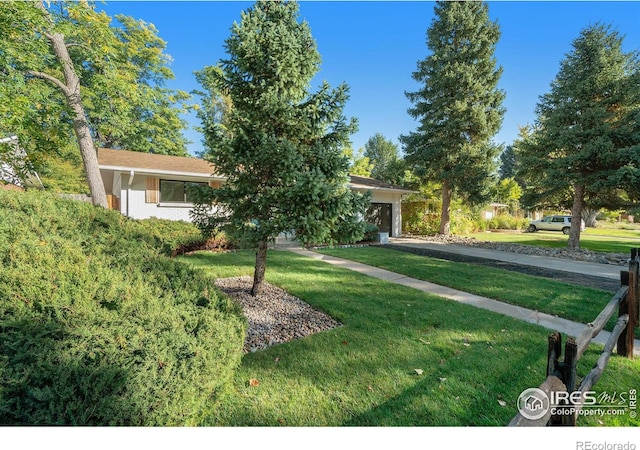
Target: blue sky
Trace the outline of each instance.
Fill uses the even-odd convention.
[[[314,91],[324,79],[334,86],[346,81],[350,88],[350,99],[345,109],[345,115],[359,119],[359,131],[352,136],[353,149],[360,149],[374,133],[380,133],[400,146],[398,137],[415,129],[418,124],[406,113],[410,105],[404,93],[419,88],[411,76],[418,61],[427,56],[426,32],[432,21],[434,2],[414,1],[301,1],[300,18],[308,22],[322,58],[321,70],[310,85]],[[559,68],[560,62],[571,49],[571,43],[585,27],[599,22],[610,25],[625,36],[624,47],[626,51],[640,50],[640,2],[588,1],[557,2],[553,1],[488,1],[490,17],[501,26],[501,38],[496,48],[496,58],[504,71],[499,85],[506,93],[505,106],[507,110],[502,128],[493,140],[508,145],[518,136],[519,127],[533,121],[536,102],[539,96],[546,93]],[[174,59],[171,67],[176,75],[168,87],[189,91],[199,88],[193,73],[226,57],[223,46],[234,21],[239,21],[241,12],[254,2],[226,1],[113,1],[99,6],[112,15],[122,13],[154,24],[167,44],[167,53]],[[185,134],[192,142],[188,150],[193,154],[202,148],[201,136],[191,129]],[[190,124],[197,125],[197,118],[189,117]]]

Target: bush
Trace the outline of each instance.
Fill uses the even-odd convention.
[[[229,384],[234,370],[241,360],[245,323],[238,306],[216,295],[212,279],[181,262],[166,258],[167,242],[175,237],[160,237],[144,223],[127,219],[116,212],[38,192],[19,193],[0,191],[0,254],[4,260],[0,272],[0,422],[5,425],[22,424],[51,425],[196,425],[203,412]]]
[[[529,221],[525,219],[521,218],[517,218],[512,216],[508,214],[501,214],[487,221],[486,221],[488,229],[515,230],[521,230],[525,229]]]

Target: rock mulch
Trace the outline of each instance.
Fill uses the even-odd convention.
[[[274,345],[305,337],[312,334],[335,328],[341,325],[338,321],[324,313],[315,309],[305,302],[281,289],[265,282],[262,292],[256,297],[250,296],[253,280],[250,276],[216,279],[216,286],[239,303],[248,322],[247,334],[244,347],[245,353],[262,350]]]
[[[470,238],[451,235],[447,236],[443,235],[435,235],[433,236],[407,236],[413,238],[427,240],[425,241],[471,246],[523,254],[564,258],[580,261],[599,263],[605,264],[624,265],[628,264],[629,254],[595,252],[583,249],[571,250],[567,248],[549,248],[520,244],[503,243],[490,241],[485,241],[474,238]]]

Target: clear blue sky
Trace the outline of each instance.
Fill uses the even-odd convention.
[[[314,91],[324,79],[334,87],[345,81],[350,86],[350,99],[345,110],[346,116],[358,118],[359,131],[352,136],[353,148],[358,150],[377,132],[399,145],[398,137],[415,129],[418,124],[405,112],[411,106],[403,93],[419,88],[411,76],[418,61],[427,56],[426,31],[432,22],[434,2],[402,1],[301,1],[300,18],[308,22],[322,58],[321,70],[310,86]],[[517,137],[519,126],[533,122],[537,98],[546,92],[558,71],[560,62],[571,49],[571,43],[583,28],[599,22],[610,25],[625,36],[625,51],[640,50],[640,2],[588,1],[557,2],[553,1],[530,2],[488,1],[491,18],[501,26],[501,38],[496,49],[496,58],[504,71],[499,85],[506,93],[505,106],[507,110],[501,131],[495,137],[495,142],[509,144]],[[234,21],[239,21],[241,12],[254,2],[180,1],[109,1],[104,5],[98,5],[112,15],[122,13],[154,24],[167,44],[167,52],[174,59],[171,67],[176,76],[168,87],[189,91],[199,88],[192,73],[225,57],[223,45]],[[186,137],[193,142],[188,149],[192,154],[202,148],[201,135],[190,129]],[[190,124],[198,124],[196,117],[189,117]]]

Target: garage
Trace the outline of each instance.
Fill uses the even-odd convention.
[[[366,213],[365,220],[377,226],[380,232],[386,232],[391,237],[395,236],[392,225],[393,223],[393,209],[391,203],[371,203],[371,204]]]

